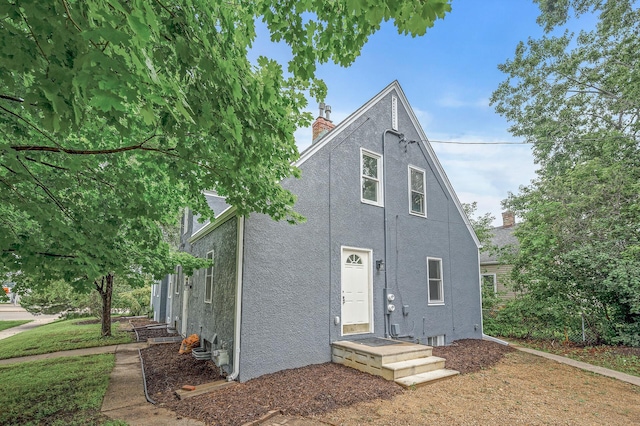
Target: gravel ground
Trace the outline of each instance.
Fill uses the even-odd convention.
[[[331,425],[412,425],[416,424],[499,425],[523,424],[532,425],[640,425],[640,388],[517,351],[492,342],[477,340],[460,340],[446,347],[434,348],[433,354],[447,359],[447,367],[460,371],[463,375],[412,390],[404,390],[392,382],[335,364],[330,363],[283,371],[185,400],[178,400],[174,391],[185,384],[197,385],[223,379],[212,361],[197,361],[190,355],[178,355],[179,344],[156,345],[142,351],[150,396],[160,404],[174,411],[180,416],[195,418],[212,425],[239,425],[258,418],[270,410],[278,409],[287,415],[308,417]],[[141,332],[142,323],[135,323],[142,340],[151,337],[163,337],[167,331],[147,329]]]
[[[177,399],[174,391],[185,384],[198,385],[223,378],[211,361],[197,361],[192,356],[178,354],[179,344],[154,345],[142,351],[149,394],[157,402],[173,410],[181,416],[194,418],[216,425],[236,425],[255,420],[269,411],[277,409],[288,415],[309,417],[322,415],[340,408],[370,401],[388,401],[404,393],[403,389],[393,382],[336,364],[329,363],[288,370],[263,376],[250,381],[203,395],[183,400]],[[488,368],[500,360],[511,348],[484,341],[472,340],[463,340],[445,348],[434,348],[434,356],[448,356],[451,360],[449,367],[467,372]]]

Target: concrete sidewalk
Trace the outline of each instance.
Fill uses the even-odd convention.
[[[510,344],[513,347],[518,350],[548,359],[564,364],[612,378],[638,386],[640,386],[640,377],[634,376],[613,370],[578,361],[568,358],[516,345]]]
[[[31,322],[15,327],[0,331],[0,340],[10,337],[21,332],[29,330],[42,325],[50,323],[58,319],[58,315],[34,315],[28,312],[23,308],[19,306],[8,304],[0,304],[0,320],[31,320]]]

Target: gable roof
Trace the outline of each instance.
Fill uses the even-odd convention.
[[[481,247],[480,243],[445,172],[426,136],[398,81],[394,81],[354,112],[341,122],[332,130],[301,153],[300,158],[293,164],[298,167],[303,164],[317,152],[330,142],[341,134],[344,130],[361,117],[371,108],[392,91],[396,91],[400,102],[407,112],[413,125],[420,137],[420,142],[428,154],[429,158],[433,163],[455,205],[470,233],[477,247]]]
[[[518,247],[518,241],[513,232],[517,225],[516,226],[502,227],[496,227],[491,229],[492,233],[491,244],[499,248],[503,248],[509,246]],[[495,264],[499,263],[498,256],[496,252],[490,251],[488,252],[480,252],[480,264]]]

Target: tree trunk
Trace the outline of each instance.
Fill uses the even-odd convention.
[[[100,282],[96,281],[94,282],[95,286],[101,297],[102,300],[101,337],[112,337],[111,328],[111,307],[114,275],[110,273],[101,278]]]

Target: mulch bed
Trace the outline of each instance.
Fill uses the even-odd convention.
[[[338,408],[376,399],[388,400],[406,391],[393,382],[337,364],[328,363],[281,371],[209,393],[182,400],[178,399],[174,391],[186,384],[197,385],[215,381],[223,378],[219,371],[211,361],[198,361],[190,355],[178,354],[180,344],[163,344],[152,346],[142,351],[149,394],[156,402],[174,411],[180,416],[200,419],[208,424],[223,425],[236,425],[255,420],[271,410],[280,410],[287,415],[306,416],[320,415]],[[466,374],[491,367],[514,348],[487,341],[467,339],[454,342],[449,346],[433,348],[433,355],[446,358],[446,366]]]
[[[475,372],[491,367],[501,360],[505,354],[514,351],[514,348],[489,341],[474,339],[463,339],[452,342],[449,346],[433,347],[433,355],[446,359],[446,368],[457,370],[462,374],[466,374]]]
[[[166,327],[158,328],[154,328],[154,326],[160,325],[159,323],[145,318],[136,318],[129,320],[130,324],[134,327],[138,342],[142,342],[146,341],[150,338],[169,337],[178,335],[175,333],[169,333]]]

